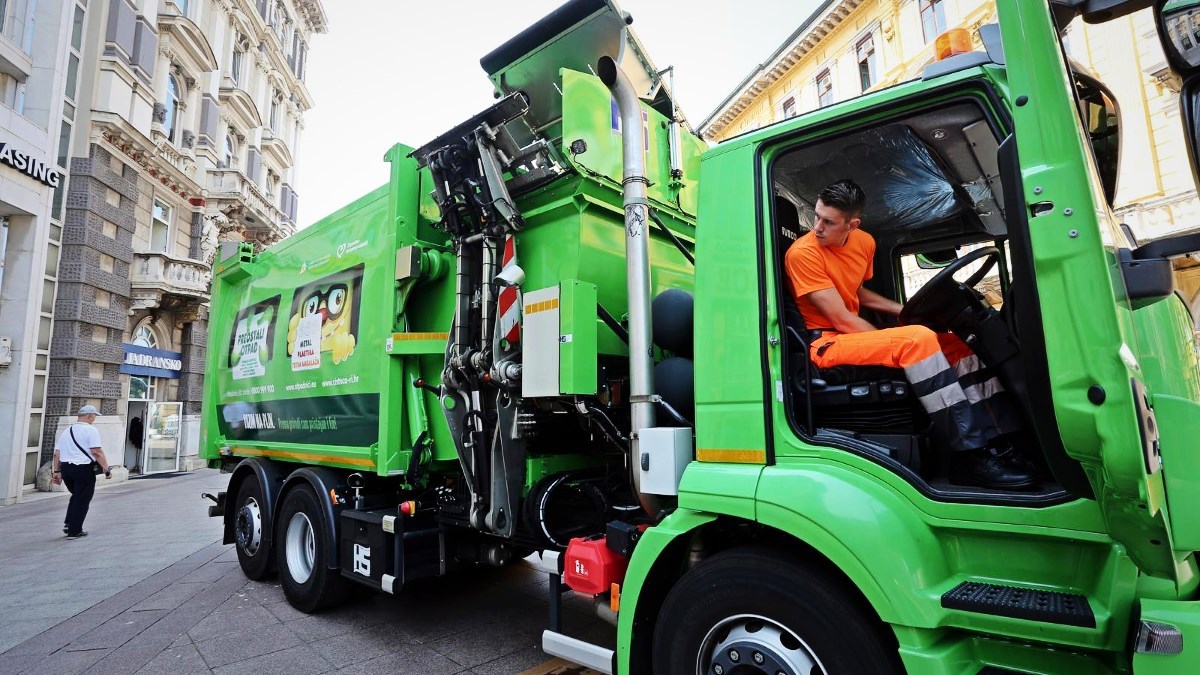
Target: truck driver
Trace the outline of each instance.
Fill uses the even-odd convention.
[[[1003,435],[1018,430],[1019,420],[1010,403],[996,396],[1004,391],[997,379],[983,370],[980,361],[964,343],[952,334],[941,334],[919,325],[879,329],[858,315],[860,306],[897,317],[902,305],[862,286],[873,275],[874,239],[859,228],[866,193],[852,180],[840,180],[826,187],[817,198],[813,228],[790,245],[785,257],[785,268],[795,301],[809,331],[821,331],[821,336],[810,343],[810,357],[818,369],[844,365],[870,365],[902,368],[921,404],[931,418],[935,437],[952,448],[949,478],[952,483],[1010,490],[1026,488],[1035,483],[1031,464],[1017,454]]]

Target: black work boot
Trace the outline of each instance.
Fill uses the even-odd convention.
[[[952,453],[949,477],[951,483],[962,485],[969,485],[1002,490],[1019,490],[1033,486],[1036,482],[1032,469],[1024,459],[1013,453],[997,453],[985,448]]]

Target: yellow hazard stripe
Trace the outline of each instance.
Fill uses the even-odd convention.
[[[697,449],[696,456],[698,461],[713,462],[738,463],[753,463],[762,464],[766,462],[766,450],[719,449],[710,449]]]
[[[447,332],[413,332],[411,333],[393,333],[391,338],[395,341],[437,340],[447,340],[449,335]]]
[[[524,305],[524,314],[528,315],[550,310],[557,309],[559,306],[559,299],[558,298]]]
[[[336,463],[374,468],[375,464],[370,458],[360,458],[316,453],[242,447],[234,447],[231,454],[239,456],[247,455],[320,462]]]

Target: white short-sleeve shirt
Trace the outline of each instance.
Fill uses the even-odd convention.
[[[80,450],[72,440],[71,433],[73,429],[75,441],[90,453],[92,453],[92,448],[102,447],[100,434],[94,426],[83,422],[77,422],[61,433],[56,444],[59,455],[60,461],[75,464],[90,464],[92,460]]]

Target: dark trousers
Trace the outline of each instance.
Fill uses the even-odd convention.
[[[71,495],[67,511],[65,523],[68,534],[75,534],[81,531],[95,490],[96,476],[93,472],[90,465],[81,465],[62,462],[60,466],[63,481]]]

